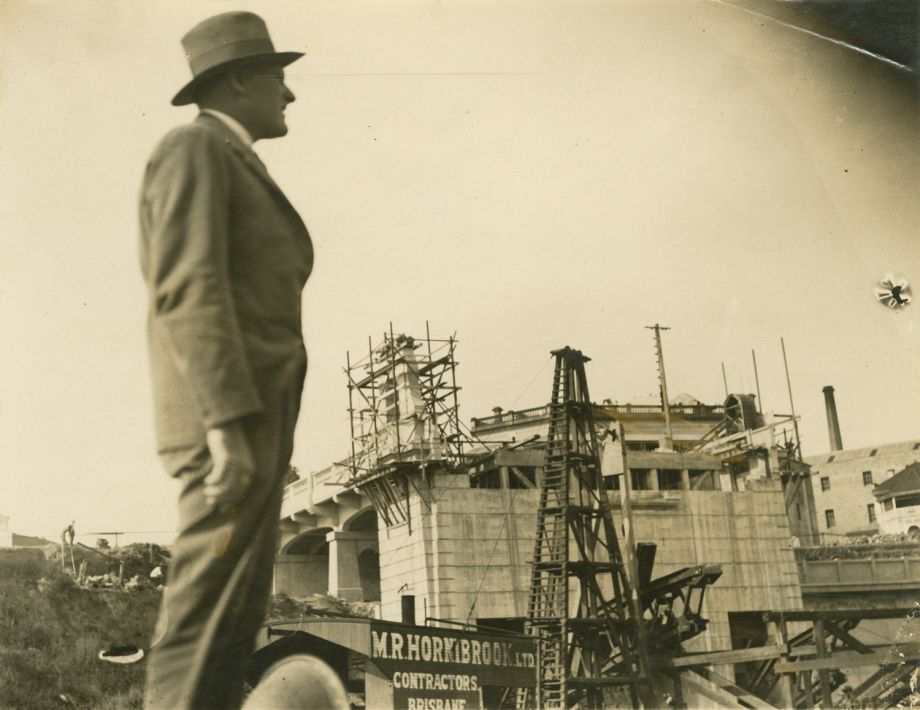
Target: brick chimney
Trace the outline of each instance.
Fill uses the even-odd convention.
[[[830,447],[830,451],[838,451],[843,449],[842,441],[837,411],[833,386],[825,386],[823,389],[825,400]]]

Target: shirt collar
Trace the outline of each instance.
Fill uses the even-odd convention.
[[[238,121],[224,112],[209,108],[204,108],[200,112],[212,115],[218,119],[242,141],[247,147],[251,148],[254,141],[249,131]]]

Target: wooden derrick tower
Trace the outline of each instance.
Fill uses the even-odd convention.
[[[545,468],[541,493],[528,610],[528,631],[540,639],[536,698],[519,693],[517,706],[556,709],[570,707],[601,708],[608,688],[620,687],[634,707],[639,707],[640,686],[647,671],[644,649],[641,644],[638,605],[631,593],[600,468],[598,446],[584,365],[590,359],[568,347],[554,352],[555,363]]]

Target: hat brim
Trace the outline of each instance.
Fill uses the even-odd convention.
[[[302,52],[275,52],[277,53],[260,54],[232,60],[210,68],[192,79],[173,97],[171,104],[175,106],[182,106],[195,103],[197,91],[201,84],[234,67],[271,60],[278,63],[282,66],[287,66],[303,56]]]

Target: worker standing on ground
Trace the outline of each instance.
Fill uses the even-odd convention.
[[[74,542],[75,536],[75,521],[71,521],[69,525],[65,527],[61,534],[62,540],[62,544],[72,547]]]
[[[282,137],[288,132],[284,110],[296,98],[285,83],[284,68],[303,54],[275,51],[263,20],[250,12],[230,12],[203,20],[181,40],[194,77],[171,101],[175,105],[197,104],[201,112],[193,122],[173,130],[160,142],[147,166],[140,199],[141,263],[149,294],[148,334],[153,384],[158,450],[167,471],[180,481],[179,533],[171,553],[170,574],[150,655],[145,704],[157,708],[239,708],[245,665],[269,601],[283,482],[288,468],[307,361],[301,330],[301,291],[313,267],[313,249],[306,227],[252,148],[253,141]]]

